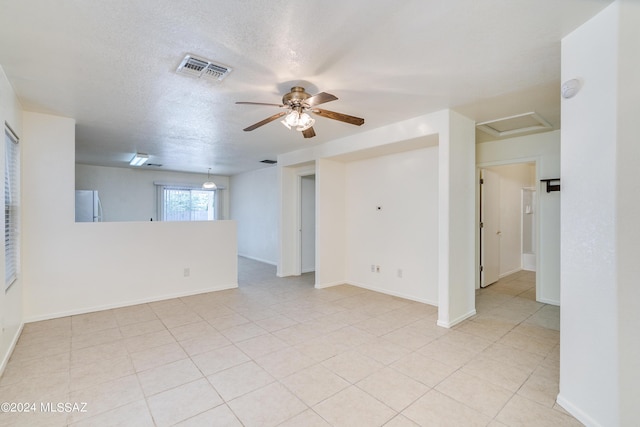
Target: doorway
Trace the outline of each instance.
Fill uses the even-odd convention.
[[[537,250],[535,238],[536,232],[537,199],[537,192],[535,188],[522,188],[522,205],[521,209],[522,221],[522,266],[523,270],[532,271],[536,271],[536,254]]]
[[[536,233],[535,202],[536,162],[525,162],[485,167],[480,170],[479,207],[480,228],[479,239],[480,280],[478,285],[484,288],[496,282],[501,278],[523,270],[536,270]]]
[[[300,269],[301,273],[306,273],[315,271],[315,234],[316,226],[315,222],[316,202],[315,188],[316,182],[315,175],[306,175],[300,177],[300,225],[299,229],[300,235]]]

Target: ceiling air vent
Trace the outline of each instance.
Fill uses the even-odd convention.
[[[275,160],[266,159],[259,162],[262,162],[260,163],[271,164],[275,164],[278,162]]]
[[[496,137],[501,137],[535,131],[548,130],[552,130],[552,125],[535,112],[530,112],[499,119],[483,122],[476,125],[477,129]]]
[[[186,55],[179,66],[176,72],[199,78],[203,78],[220,81],[224,79],[232,70],[231,68],[220,64],[213,63],[213,62],[203,58],[199,58],[192,55]]]

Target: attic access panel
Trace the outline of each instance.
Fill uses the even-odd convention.
[[[530,112],[499,119],[483,122],[476,125],[477,129],[496,137],[501,137],[519,134],[533,131],[548,130],[552,129],[552,125],[535,112]]]

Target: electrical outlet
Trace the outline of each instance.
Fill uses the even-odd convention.
[[[380,266],[378,265],[376,265],[376,273],[380,273]]]
[[[183,273],[184,277],[189,277],[190,275],[190,268],[184,268]]]
[[[372,264],[371,267],[371,272],[375,272],[376,271],[375,267],[376,266]]]
[[[398,269],[397,272],[397,276],[398,278],[402,278],[403,276],[403,271],[402,269]]]

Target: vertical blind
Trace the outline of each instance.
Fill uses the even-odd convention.
[[[205,190],[198,188],[193,188],[182,186],[160,186],[160,217],[162,221],[200,221],[215,220],[216,190]]]
[[[5,182],[4,186],[5,198],[5,289],[8,289],[17,277],[19,262],[18,231],[19,229],[19,208],[20,204],[19,183],[20,169],[18,139],[14,132],[6,124],[5,133]]]

